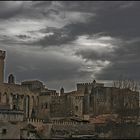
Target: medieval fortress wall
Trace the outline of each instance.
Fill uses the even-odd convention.
[[[118,108],[120,104],[121,94],[125,98],[124,103],[127,107],[127,109],[131,109],[136,110],[139,108],[139,99],[138,92],[133,92],[127,89],[125,91],[112,87],[104,87],[104,83],[96,83],[95,79],[92,83],[77,83],[77,90],[65,94],[63,87],[58,94],[55,90],[50,90],[45,87],[42,82],[37,80],[31,81],[24,81],[18,84],[14,81],[14,77],[11,73],[8,79],[8,83],[4,83],[4,67],[5,51],[0,51],[0,121],[18,121],[20,122],[25,121],[29,123],[39,127],[46,122],[51,124],[53,129],[56,134],[59,126],[63,127],[66,126],[66,129],[73,126],[77,125],[77,129],[80,130],[78,122],[81,122],[80,128],[85,128],[88,124],[83,125],[82,121],[89,121],[89,117],[94,117],[103,114],[116,113],[116,110],[121,108]],[[76,129],[73,127],[73,132]]]
[[[4,114],[4,116],[14,116],[15,113],[15,121],[18,117],[16,116],[19,116],[19,120],[23,120],[23,116],[25,118],[30,118],[32,113],[33,108],[35,108],[38,106],[39,102],[39,98],[38,95],[40,94],[34,94],[29,88],[19,84],[15,84],[14,79],[15,78],[11,75],[9,76],[8,83],[4,83],[4,61],[6,53],[5,51],[0,50],[0,118],[6,118],[10,120],[12,118],[8,117],[3,117],[2,114]],[[20,115],[19,111],[23,111],[22,112]]]

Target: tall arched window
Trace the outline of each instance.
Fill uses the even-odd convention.
[[[3,95],[2,102],[4,103],[8,103],[9,98],[8,97],[6,91]]]
[[[45,106],[46,110],[48,107],[48,103],[46,103]]]
[[[24,105],[25,109],[24,107],[25,111],[25,114],[26,118],[31,117],[29,116],[30,114],[29,115],[30,109],[30,96],[28,94],[26,97],[25,95]]]
[[[2,94],[0,92],[0,103],[1,101],[1,96]]]
[[[6,103],[9,103],[9,97],[10,96],[6,95]]]
[[[77,113],[78,109],[78,106],[75,106],[75,110]]]
[[[40,105],[39,104],[39,97],[37,95],[37,102],[36,106]]]
[[[35,105],[34,96],[32,96],[32,98],[33,108]]]

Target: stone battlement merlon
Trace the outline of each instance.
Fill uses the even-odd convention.
[[[27,120],[28,123],[33,122],[35,122],[40,123],[41,121],[41,123],[45,121],[43,119],[31,118],[27,118],[26,122]]]
[[[95,84],[94,83],[77,83],[77,86],[89,86],[87,85],[91,86]],[[100,86],[104,86],[104,84],[102,83],[96,83],[96,85]]]
[[[4,51],[0,50],[0,59],[5,59],[6,51]]]
[[[77,83],[77,85],[91,85],[93,83]]]

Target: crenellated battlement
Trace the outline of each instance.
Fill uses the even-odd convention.
[[[31,118],[27,118],[27,122],[30,123],[43,123],[45,121],[43,119]]]
[[[84,86],[89,85],[93,85],[93,83],[77,83],[77,85],[78,85],[81,86],[79,85]]]
[[[26,122],[29,124],[32,124],[34,126],[38,129],[44,124],[44,120],[43,119],[31,118],[27,118]]]
[[[63,99],[67,96],[65,94],[61,95],[61,96],[57,93],[51,96],[52,99]]]
[[[104,83],[96,83],[95,79],[93,82],[89,83],[77,83],[77,91],[84,91],[87,86],[89,93],[94,85],[95,88],[96,87],[104,87]]]
[[[0,50],[0,59],[5,59],[6,51],[4,51]]]
[[[95,85],[98,86],[104,86],[104,83],[96,83],[96,80],[95,82],[87,83],[77,83],[77,86],[84,86],[82,87]]]
[[[53,120],[52,123],[54,125],[69,125],[82,124],[82,122],[73,121],[69,121],[57,120]]]

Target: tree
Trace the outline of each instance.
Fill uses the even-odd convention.
[[[119,80],[114,80],[113,83],[113,87],[115,87],[121,89],[129,89],[133,91],[138,91],[139,89],[140,81],[136,81],[131,79],[126,78],[128,77],[120,76]]]
[[[139,84],[140,82],[138,81],[133,80],[124,78],[121,77],[120,80],[113,81],[113,87],[118,88],[119,93],[117,95],[119,99],[118,103],[118,105],[119,103],[117,112],[119,115],[122,123],[123,121],[124,123],[124,117],[128,115],[131,116],[137,116],[137,120],[139,116],[139,107],[137,103],[139,102],[139,91],[138,93],[139,88]],[[133,104],[136,102],[136,105]]]

